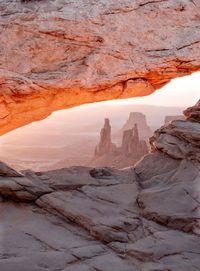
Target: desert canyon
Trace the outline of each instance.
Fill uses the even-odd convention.
[[[146,141],[140,138],[146,138],[152,134],[151,130],[147,125],[145,117],[143,114],[136,112],[131,112],[128,120],[122,128],[120,132],[121,136],[120,146],[118,146],[112,142],[111,133],[111,129],[110,120],[106,118],[104,122],[104,126],[101,130],[100,135],[100,140],[98,145],[96,146],[94,156],[92,160],[89,163],[90,166],[108,166],[118,168],[124,168],[130,166],[132,166],[144,156],[148,153],[148,146]]]
[[[184,119],[166,120],[166,124],[156,130],[149,140],[150,153],[144,156],[136,165],[123,169],[117,169],[109,167],[73,167],[42,172],[29,170],[17,171],[4,163],[0,162],[0,271],[178,271],[200,271],[200,101],[184,110]],[[0,38],[0,135],[32,122],[45,118],[54,111],[82,104],[106,100],[149,95],[166,84],[174,78],[190,74],[200,69],[200,2],[196,0],[162,0],[156,1],[132,0],[88,0],[68,1],[60,0],[28,1],[12,0],[4,1],[0,0]],[[128,129],[131,140],[137,133],[137,124],[132,134],[132,128]],[[106,131],[109,131],[109,121],[106,119]],[[109,146],[113,147],[110,136]],[[97,153],[103,148],[97,148]]]

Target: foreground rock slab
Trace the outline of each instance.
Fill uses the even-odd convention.
[[[199,262],[200,237],[197,232],[190,233],[185,231],[184,227],[174,227],[163,220],[155,219],[145,213],[139,202],[144,202],[150,210],[156,206],[154,199],[158,200],[160,205],[161,200],[154,195],[149,199],[148,189],[141,190],[138,184],[137,177],[132,168],[122,171],[117,175],[123,177],[120,184],[116,179],[116,170],[110,170],[111,176],[106,185],[104,177],[99,178],[96,184],[96,177],[93,184],[90,179],[90,168],[78,168],[62,170],[62,174],[57,171],[57,178],[58,186],[52,188],[56,175],[56,171],[43,173],[30,174],[23,178],[23,186],[21,186],[21,193],[17,192],[10,197],[10,191],[16,187],[10,185],[8,178],[4,181],[4,189],[0,188],[0,192],[3,197],[7,193],[0,205],[1,218],[0,223],[0,262],[2,271],[15,271],[72,270],[102,270],[106,271],[117,270],[135,271],[170,270],[189,270],[198,270]],[[73,171],[79,174],[79,179],[84,180],[87,174],[89,182],[78,187],[74,186],[64,186],[64,171],[67,177]],[[179,206],[172,209],[167,215],[171,218],[179,214],[179,210],[191,201],[184,202],[180,201]],[[166,204],[157,209],[157,216],[161,218],[163,210],[171,210],[166,208]],[[41,179],[48,187],[47,182],[52,186],[46,190],[41,185]],[[186,216],[182,223],[186,226],[190,219]],[[26,193],[35,194],[35,198],[28,198]],[[172,201],[177,194],[172,194],[170,200]],[[30,203],[22,203],[23,197]],[[168,196],[161,193],[162,199]],[[6,182],[9,190],[5,190]],[[8,198],[16,201],[8,201]],[[16,176],[15,181],[19,180]],[[40,196],[37,195],[40,190]],[[37,190],[34,188],[38,185]]]
[[[176,120],[157,130],[150,141],[152,152],[144,157],[135,167],[126,169],[74,167],[46,172],[33,172],[29,170],[23,172],[23,176],[0,176],[0,271],[42,271],[46,270],[55,271],[156,271],[199,271],[200,261],[200,179],[199,146],[199,134],[200,118],[199,101],[194,107],[185,111],[186,119],[181,121]],[[172,144],[161,138],[170,134],[174,139]],[[187,151],[189,147],[193,152]],[[7,167],[9,173],[11,168]]]
[[[68,270],[104,270],[109,271],[115,269],[119,270],[136,271],[135,267],[128,262],[118,256],[110,249],[100,242],[91,237],[80,228],[65,222],[61,219],[51,215],[34,206],[20,204],[6,203],[1,203],[1,220],[0,224],[1,232],[0,263],[2,271],[9,271],[14,270],[19,271]]]

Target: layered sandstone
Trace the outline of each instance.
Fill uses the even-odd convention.
[[[53,111],[86,103],[112,99],[148,95],[167,83],[173,78],[189,74],[200,69],[200,54],[199,45],[200,41],[199,16],[200,6],[198,0],[173,0],[153,1],[141,0],[135,1],[125,0],[61,1],[20,1],[11,0],[0,2],[0,135],[26,124],[46,117]]]
[[[162,127],[155,132],[154,136],[149,140],[152,148],[152,154],[148,155],[141,163],[136,166],[136,170],[142,190],[138,198],[138,204],[140,205],[143,216],[165,225],[171,228],[193,233],[194,234],[200,235],[200,214],[199,210],[200,204],[200,189],[199,191],[200,178],[200,100],[195,106],[185,111],[186,120],[176,120],[167,125]]]
[[[44,172],[38,172],[24,171],[21,177],[10,175],[10,167],[6,176],[3,168],[4,177],[0,176],[0,194],[2,198],[0,204],[1,211],[0,252],[0,261],[1,271],[15,270],[37,271],[50,270],[78,271],[76,270],[95,271],[99,270],[108,271],[114,270],[121,271],[189,271],[198,271],[200,264],[200,210],[200,162],[199,158],[200,148],[200,101],[195,106],[185,111],[186,120],[176,120],[157,130],[151,140],[152,152],[149,154],[134,167],[123,170],[119,170],[108,168],[96,168],[74,167],[66,169]],[[173,139],[173,143],[168,141],[168,136]],[[190,148],[193,152],[187,152]]]
[[[175,120],[167,125],[162,127],[156,131],[155,130],[154,136],[150,138],[150,143],[153,150],[160,150],[163,152],[176,159],[181,159],[194,160],[200,162],[200,126],[199,122],[200,118],[199,119],[200,112],[199,108],[200,104],[200,100],[193,108],[190,108],[184,112],[185,116],[186,116],[186,120]]]

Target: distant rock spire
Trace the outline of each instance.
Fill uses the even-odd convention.
[[[104,126],[101,130],[100,135],[100,141],[98,145],[95,150],[95,155],[100,156],[102,155],[111,153],[113,150],[115,145],[112,143],[111,136],[111,129],[110,120],[107,118],[105,118],[104,122]]]
[[[134,123],[131,129],[126,129],[128,130],[123,131],[122,137],[122,141],[121,146],[117,147],[116,145],[112,143],[111,134],[111,127],[109,119],[105,119],[104,126],[101,130],[100,135],[100,139],[99,143],[95,149],[95,156],[91,164],[98,166],[114,166],[118,168],[126,167],[127,166],[131,166],[140,159],[146,154],[148,153],[148,147],[146,141],[140,139],[138,124]]]
[[[134,128],[124,131],[123,134],[122,142],[121,151],[124,156],[130,157],[139,158],[148,153],[148,148],[146,143],[144,140],[140,140],[139,135],[138,129],[138,125],[136,124],[135,123]]]

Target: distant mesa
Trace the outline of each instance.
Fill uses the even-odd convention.
[[[182,115],[177,115],[173,116],[166,116],[164,122],[164,124],[168,124],[170,122],[174,120],[183,120],[186,118]]]
[[[100,140],[98,145],[96,146],[94,156],[92,160],[89,164],[93,166],[112,166],[117,168],[121,168],[134,165],[137,161],[141,159],[144,155],[148,153],[148,147],[146,141],[140,138],[138,124],[134,123],[133,127],[124,131],[122,135],[122,142],[120,147],[118,147],[112,142],[111,135],[111,127],[109,119],[105,119],[104,126],[101,130],[100,135]]]
[[[128,130],[133,128],[135,124],[137,124],[138,128],[139,137],[144,140],[148,141],[148,138],[151,137],[152,133],[151,129],[150,128],[147,124],[146,117],[145,115],[139,112],[130,112],[129,118],[128,119],[120,131],[121,136],[122,135],[124,131]]]

